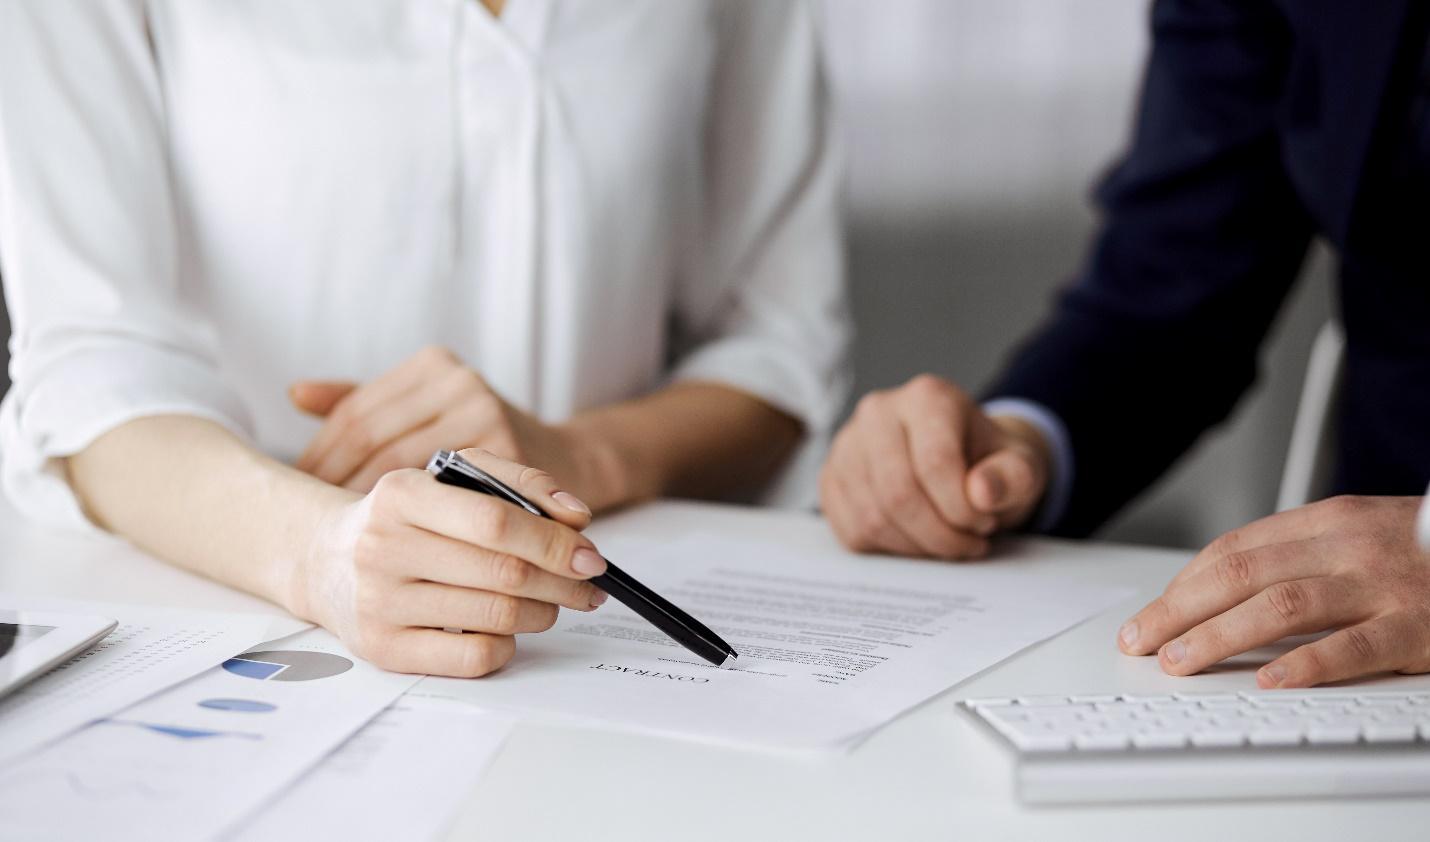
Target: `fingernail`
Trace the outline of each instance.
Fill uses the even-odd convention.
[[[1262,668],[1261,675],[1267,685],[1272,686],[1278,686],[1286,677],[1286,670],[1283,665],[1273,663]]]
[[[1164,650],[1164,654],[1168,662],[1174,664],[1180,663],[1184,658],[1186,654],[1186,645],[1180,640],[1175,640],[1167,645]]]
[[[557,491],[551,496],[559,503],[569,510],[585,515],[590,516],[592,513],[589,507],[573,495],[563,491]]]
[[[583,547],[575,551],[572,558],[572,567],[579,573],[590,576],[600,575],[606,571],[607,563],[598,553],[591,549]]]
[[[609,596],[605,591],[596,588],[590,599],[590,607],[593,609],[600,607],[602,605],[608,600]]]
[[[1130,650],[1136,643],[1140,634],[1140,630],[1137,622],[1128,622],[1122,626],[1119,632],[1119,637],[1124,647]]]

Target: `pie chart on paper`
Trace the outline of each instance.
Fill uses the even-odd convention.
[[[344,657],[324,652],[297,650],[272,650],[246,653],[228,660],[221,665],[225,670],[241,677],[259,680],[288,681],[307,681],[331,677],[345,672],[352,668],[354,662]]]

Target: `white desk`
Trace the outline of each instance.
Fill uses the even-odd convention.
[[[1112,645],[1117,626],[1186,562],[1186,553],[1103,545],[1033,540],[1003,545],[997,564],[1138,586],[1140,596],[937,697],[883,729],[852,753],[823,759],[796,759],[617,733],[530,724],[518,727],[452,829],[451,838],[516,840],[825,839],[1082,839],[1189,840],[1263,838],[1313,840],[1424,838],[1430,825],[1430,799],[1310,801],[1119,807],[1023,808],[1012,799],[1012,760],[982,732],[952,710],[952,700],[969,696],[1086,692],[1160,692],[1254,687],[1255,657],[1205,675],[1176,679],[1161,674],[1152,658],[1124,658]],[[117,601],[278,612],[257,600],[169,567],[111,540],[47,535],[21,524],[7,507],[0,507],[0,590]],[[655,538],[672,537],[695,527],[806,547],[834,549],[833,539],[816,517],[682,503],[661,503],[605,520],[592,529],[594,538],[624,530]],[[1430,688],[1430,677],[1395,677],[1378,681]]]

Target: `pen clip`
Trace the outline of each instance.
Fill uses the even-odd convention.
[[[497,497],[513,504],[536,516],[543,517],[550,517],[546,512],[532,503],[519,493],[489,473],[471,463],[459,454],[450,450],[438,450],[428,463],[427,470],[440,480],[453,474],[459,474],[468,481],[460,484],[471,489]]]

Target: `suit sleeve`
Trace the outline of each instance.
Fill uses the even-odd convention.
[[[991,397],[1016,397],[1042,404],[1063,420],[1072,446],[1073,478],[1066,509],[1046,531],[1067,536],[1087,536],[1157,478],[1209,428],[1224,420],[1256,377],[1258,350],[1303,261],[1313,228],[1282,167],[1277,128],[1278,105],[1289,61],[1291,37],[1284,20],[1268,2],[1161,0],[1152,9],[1153,43],[1130,147],[1096,192],[1104,220],[1080,274],[1060,295],[1049,321],[1019,348],[991,391]]]

